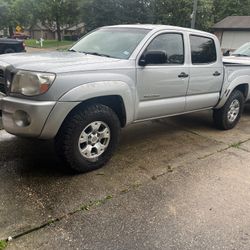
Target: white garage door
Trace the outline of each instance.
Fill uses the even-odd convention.
[[[247,42],[250,42],[250,31],[225,31],[223,34],[222,38],[222,42],[221,45],[222,49],[229,49],[234,50],[241,46],[242,45]]]

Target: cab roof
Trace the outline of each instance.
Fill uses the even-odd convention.
[[[198,33],[202,35],[207,35],[211,36],[211,35],[215,36],[211,33],[209,33],[207,32],[194,29],[182,27],[176,26],[167,25],[151,24],[126,24],[122,25],[117,25],[109,26],[105,26],[105,28],[113,27],[122,28],[131,28],[144,29],[148,29],[153,31],[168,30],[183,31],[195,33]]]

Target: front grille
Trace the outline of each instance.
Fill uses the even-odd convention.
[[[4,93],[5,94],[6,93],[5,89],[5,85],[1,84],[0,85],[0,92]]]
[[[2,69],[0,69],[0,92],[4,93],[5,94],[6,94],[5,83],[5,79],[4,70]]]

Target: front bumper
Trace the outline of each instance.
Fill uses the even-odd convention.
[[[41,133],[47,119],[49,115],[56,103],[55,101],[35,101],[27,100],[6,96],[0,93],[0,110],[2,110],[2,120],[4,129],[11,134],[28,137],[39,137]]]

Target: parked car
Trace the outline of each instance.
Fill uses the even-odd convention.
[[[55,52],[21,55],[16,54],[0,56],[0,82],[4,83],[4,93],[0,99],[0,108],[3,114],[2,119],[5,130],[17,136],[34,137],[44,139],[55,139],[55,144],[60,157],[67,163],[70,168],[78,172],[84,172],[96,169],[104,165],[111,157],[118,144],[121,128],[129,124],[202,110],[212,109],[215,126],[222,130],[232,129],[239,121],[243,108],[244,102],[250,98],[250,68],[223,64],[220,46],[217,38],[212,34],[196,30],[170,26],[152,25],[120,25],[100,28],[86,35],[67,52]]]
[[[24,40],[32,38],[28,35],[23,33],[16,33],[18,32],[14,33],[15,34],[11,37],[14,39],[19,39]]]
[[[224,55],[223,61],[227,63],[238,64],[245,64],[250,65],[250,42],[247,42],[233,52],[225,54]]]
[[[0,38],[0,54],[15,53],[21,52],[25,52],[25,45],[23,41],[22,40],[10,39]]]

